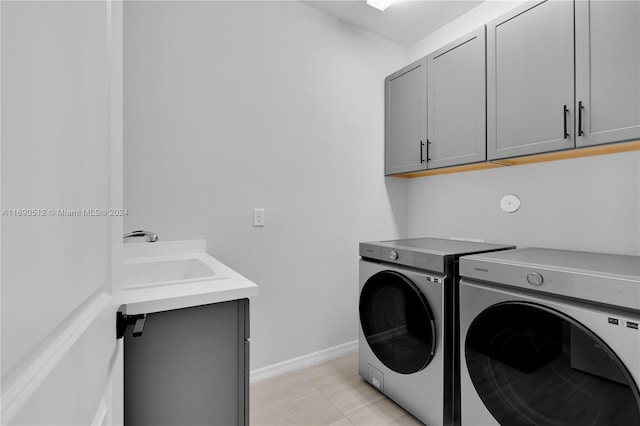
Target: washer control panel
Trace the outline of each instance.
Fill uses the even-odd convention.
[[[411,249],[407,249],[396,247],[388,247],[376,245],[375,243],[360,243],[360,257],[393,264],[402,265],[438,273],[444,273],[445,265],[444,255],[437,254]]]
[[[531,272],[526,275],[526,279],[529,284],[533,286],[539,287],[540,286],[544,283],[544,277],[539,273],[535,272]]]

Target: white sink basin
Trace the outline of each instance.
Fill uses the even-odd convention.
[[[124,284],[125,288],[135,288],[187,280],[220,278],[211,267],[198,258],[188,258],[184,259],[175,259],[146,261],[124,264],[123,274]]]
[[[126,313],[132,315],[164,311],[258,296],[257,285],[215,258],[207,254],[205,240],[194,240],[131,244],[125,244],[123,248],[123,303],[126,307]]]

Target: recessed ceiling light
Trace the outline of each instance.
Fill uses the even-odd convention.
[[[367,0],[367,4],[381,11],[383,11],[396,1],[397,0]]]

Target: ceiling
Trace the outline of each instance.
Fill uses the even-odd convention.
[[[484,0],[404,0],[395,2],[383,12],[366,4],[366,0],[309,0],[301,2],[351,24],[405,46],[409,46],[480,4]]]

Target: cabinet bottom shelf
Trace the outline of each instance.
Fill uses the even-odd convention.
[[[487,162],[456,166],[401,174],[390,176],[398,178],[412,178],[470,171],[491,169],[495,168],[567,159],[635,151],[640,151],[640,140],[632,141],[574,149],[520,157],[487,161]]]

